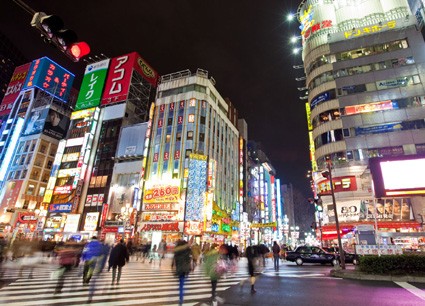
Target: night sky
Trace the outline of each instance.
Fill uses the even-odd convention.
[[[309,185],[306,176],[309,164],[308,138],[304,104],[296,87],[304,87],[303,83],[294,80],[302,75],[302,70],[294,70],[292,66],[302,64],[301,55],[292,55],[292,47],[288,39],[299,32],[297,22],[290,24],[285,20],[288,12],[295,12],[300,2],[296,0],[221,0],[217,1],[185,0],[128,0],[116,1],[94,0],[55,1],[51,0],[24,0],[34,11],[41,11],[49,15],[59,15],[63,20],[66,27],[75,31],[81,40],[86,41],[92,48],[91,56],[102,54],[113,57],[136,51],[161,75],[188,69],[195,73],[197,68],[205,69],[216,81],[216,86],[223,98],[228,97],[239,111],[240,118],[244,118],[248,123],[249,139],[261,142],[282,183],[291,183],[309,198]],[[48,56],[78,76],[74,87],[79,88],[86,64],[72,62],[56,49],[44,43],[35,29],[30,26],[32,16],[11,0],[0,0],[0,29],[29,60]]]

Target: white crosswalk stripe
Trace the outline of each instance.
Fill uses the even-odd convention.
[[[19,277],[19,269],[5,269],[3,279],[17,279],[0,290],[0,301],[10,306],[61,305],[84,305],[90,302],[91,305],[177,305],[179,300],[178,281],[172,271],[170,261],[165,261],[161,268],[154,264],[135,262],[131,262],[124,267],[119,285],[111,285],[111,272],[105,271],[92,279],[90,286],[83,286],[81,272],[82,266],[69,272],[66,277],[62,293],[54,295],[56,280],[50,278],[51,273],[58,267],[54,265],[38,265],[33,272],[33,278],[28,279],[28,270],[24,270],[23,277]],[[202,265],[190,273],[185,285],[185,305],[193,305],[208,300],[211,296],[211,284],[209,278],[205,276]],[[218,281],[217,294],[247,278],[246,263],[240,263],[240,270],[233,275],[228,275]]]

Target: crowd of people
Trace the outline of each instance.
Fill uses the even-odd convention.
[[[247,258],[247,269],[250,281],[252,294],[256,293],[255,285],[256,275],[265,265],[266,257],[272,253],[275,271],[279,271],[279,261],[282,257],[282,252],[286,251],[286,245],[279,246],[275,241],[270,250],[265,244],[250,246],[241,252],[236,245],[211,243],[207,242],[200,244],[194,241],[179,240],[173,245],[167,245],[164,239],[157,245],[147,241],[137,244],[130,240],[126,242],[121,239],[112,247],[94,237],[88,241],[80,242],[72,240],[65,242],[43,241],[19,239],[9,245],[4,238],[0,238],[0,261],[20,261],[20,272],[28,271],[28,278],[32,278],[34,268],[37,261],[49,259],[55,261],[59,267],[51,273],[51,278],[57,280],[54,294],[60,294],[63,289],[67,276],[71,270],[80,266],[82,282],[85,287],[90,285],[89,296],[93,294],[95,281],[95,276],[105,270],[106,264],[108,273],[112,270],[111,286],[119,285],[123,268],[132,256],[135,261],[159,262],[159,266],[166,257],[166,254],[170,254],[171,264],[179,281],[179,301],[182,305],[184,298],[184,287],[187,276],[202,264],[205,275],[211,280],[211,297],[213,305],[222,302],[216,293],[217,285],[220,279],[227,273],[236,274],[239,259],[243,256]],[[243,280],[241,286],[245,285]]]

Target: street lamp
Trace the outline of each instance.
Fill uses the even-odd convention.
[[[332,172],[331,165],[332,167],[332,162],[329,156],[326,157],[327,170],[328,169],[327,174],[329,181],[331,191],[333,208],[334,211],[336,228],[338,241],[339,251],[341,263],[341,268],[345,270],[345,256],[344,251],[342,247],[342,243],[341,238],[339,223],[337,210],[335,197],[332,178]],[[326,177],[326,174],[323,175]]]

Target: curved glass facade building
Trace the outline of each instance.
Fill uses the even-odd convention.
[[[376,157],[419,156],[425,153],[425,73],[425,43],[418,26],[418,18],[412,12],[406,0],[312,0],[301,2],[298,11],[303,49],[302,56],[306,78],[306,87],[308,91],[308,102],[306,106],[308,119],[311,157],[315,190],[323,201],[323,212],[321,216],[322,238],[331,240],[336,237],[335,216],[332,204],[329,180],[321,174],[327,169],[326,157],[332,161],[333,184],[336,198],[338,215],[343,234],[350,233],[359,225],[378,225],[379,236],[383,244],[393,239],[400,240],[407,236],[416,237],[417,248],[424,242],[418,233],[422,232],[420,216],[424,213],[425,199],[420,196],[377,197],[374,192],[369,160]],[[355,241],[348,239],[347,244]]]

